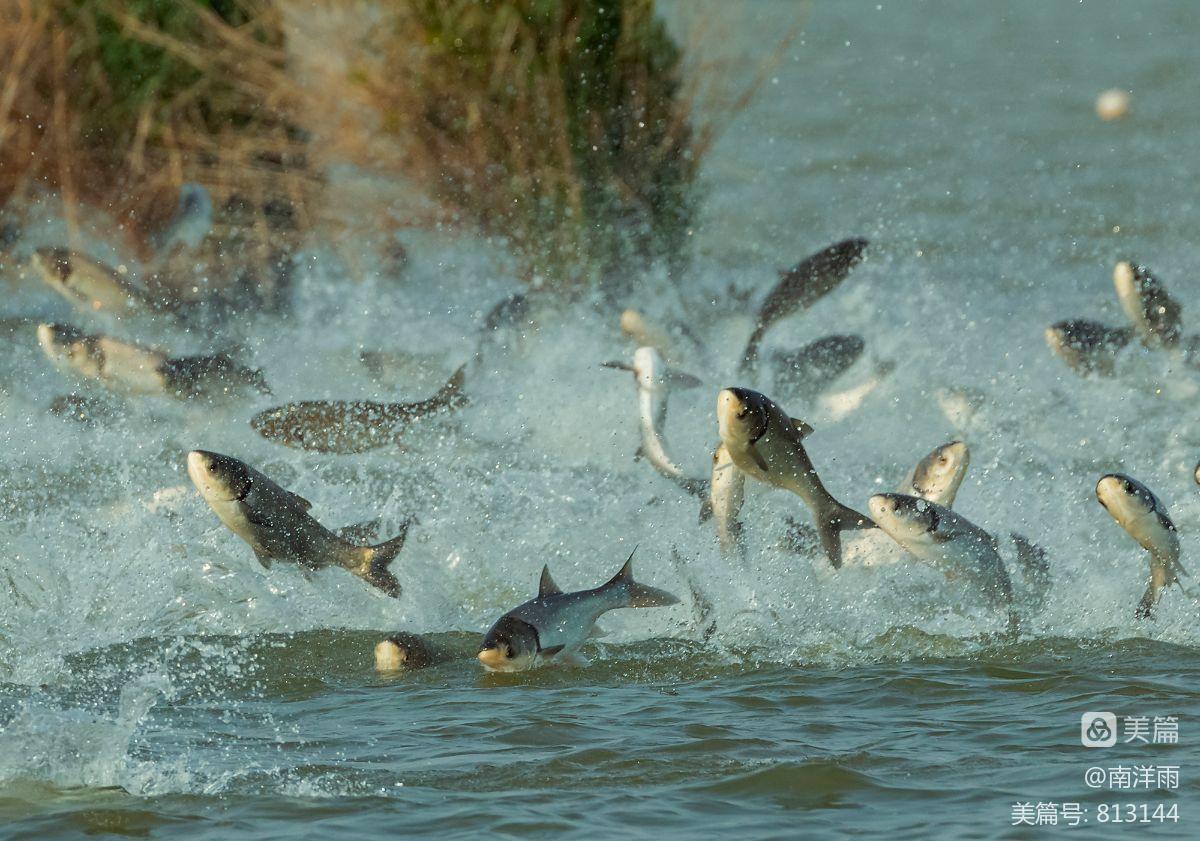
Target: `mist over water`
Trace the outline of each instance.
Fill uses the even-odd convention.
[[[808,6],[797,42],[707,161],[694,265],[680,280],[652,271],[626,300],[534,305],[532,326],[480,338],[483,313],[521,286],[487,245],[461,236],[406,234],[411,261],[400,277],[379,265],[355,275],[332,251],[314,250],[299,264],[295,313],[231,322],[214,336],[157,323],[85,321],[17,264],[8,265],[0,316],[56,319],[183,352],[241,346],[275,393],[216,406],[108,396],[118,417],[93,429],[48,414],[49,400],[74,388],[40,353],[31,326],[13,327],[0,371],[0,818],[13,832],[67,837],[94,832],[215,835],[275,836],[318,827],[323,836],[421,832],[547,836],[634,832],[838,836],[852,829],[901,837],[1000,837],[1014,800],[1101,801],[1080,780],[1090,759],[1075,740],[1083,710],[1181,717],[1181,745],[1140,757],[1183,765],[1182,788],[1152,798],[1182,805],[1182,821],[1152,831],[1187,838],[1197,802],[1189,727],[1199,713],[1198,602],[1172,587],[1150,622],[1132,618],[1147,579],[1147,557],[1094,500],[1102,473],[1127,471],[1159,494],[1179,529],[1185,569],[1200,548],[1199,432],[1195,424],[1200,372],[1134,345],[1122,352],[1114,379],[1079,378],[1045,348],[1043,328],[1065,317],[1125,323],[1109,275],[1119,258],[1145,262],[1183,304],[1185,333],[1200,333],[1194,165],[1200,146],[1195,16],[1186,5],[1008,4],[1003,8],[890,2]],[[633,377],[599,366],[633,354],[616,321],[623,305],[690,328],[704,347],[678,337],[678,366],[704,385],[672,392],[666,434],[670,455],[693,476],[706,476],[717,437],[714,399],[722,386],[754,386],[815,427],[805,446],[831,493],[860,512],[935,446],[960,437],[971,447],[971,465],[953,508],[997,536],[1018,532],[1047,550],[1052,584],[1043,606],[1021,603],[1022,637],[1006,639],[1006,619],[915,560],[833,571],[818,551],[797,554],[781,545],[789,517],[809,521],[795,496],[747,483],[745,562],[720,557],[711,525],[697,525],[698,503],[633,456],[639,442]],[[437,633],[471,657],[476,636],[504,611],[533,596],[543,563],[567,591],[607,581],[637,544],[635,577],[681,596],[677,607],[609,613],[587,669],[486,676],[467,659],[396,679],[374,675],[370,652],[383,631]],[[288,563],[265,570],[197,495],[186,476],[185,453],[198,447],[236,456],[313,503],[312,514],[329,528],[379,518],[380,541],[417,517],[394,569],[405,591],[397,602],[335,568],[307,576]],[[823,395],[806,399],[775,387],[769,363],[750,381],[735,372],[754,308],[785,266],[848,235],[872,240],[866,259],[834,293],[770,332],[762,358],[836,332],[862,335],[865,355]],[[260,409],[300,399],[424,400],[466,361],[468,407],[412,426],[397,446],[345,457],[301,452],[261,439],[247,422]],[[699,14],[714,18],[700,47],[748,72],[798,15],[793,3],[671,5],[671,24],[685,34]],[[1134,91],[1128,119],[1102,124],[1091,110],[1096,93],[1112,85]],[[394,369],[377,379],[358,360],[362,350],[395,354]],[[717,631],[704,643],[691,589],[712,602]],[[63,240],[61,222],[32,227],[21,249]]]

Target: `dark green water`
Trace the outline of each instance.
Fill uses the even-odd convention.
[[[855,508],[896,483],[933,446],[960,437],[971,446],[971,466],[954,508],[999,536],[1018,530],[1047,549],[1051,581],[1045,604],[1023,603],[1020,639],[952,582],[913,561],[831,570],[821,557],[780,549],[786,518],[806,516],[789,494],[748,488],[745,562],[722,559],[692,500],[631,457],[639,440],[633,387],[598,364],[633,351],[617,330],[617,311],[581,304],[470,370],[468,409],[388,450],[343,457],[298,453],[261,440],[246,423],[266,402],[206,411],[152,399],[120,405],[114,425],[88,430],[47,415],[46,404],[69,387],[18,329],[0,360],[0,837],[304,838],[421,836],[883,838],[1199,837],[1200,806],[1200,605],[1173,588],[1151,622],[1132,617],[1147,576],[1145,555],[1094,501],[1098,476],[1124,469],[1156,490],[1179,528],[1185,568],[1199,567],[1200,495],[1191,474],[1200,454],[1200,376],[1148,352],[1129,349],[1111,380],[1081,380],[1048,352],[1041,331],[1061,318],[1122,322],[1110,277],[1116,259],[1144,260],[1183,304],[1186,333],[1200,308],[1200,218],[1195,175],[1200,156],[1200,8],[1191,3],[761,3],[676,3],[667,8],[679,32],[710,17],[697,53],[744,80],[789,26],[803,24],[798,40],[704,165],[706,199],[693,272],[675,284],[652,276],[627,303],[661,319],[685,319],[708,348],[685,362],[705,385],[673,394],[667,434],[675,457],[692,474],[706,473],[716,434],[712,398],[734,378],[750,322],[745,303],[769,289],[778,268],[847,235],[871,238],[869,257],[837,292],[775,331],[767,344],[786,350],[835,331],[863,335],[868,352],[832,391],[876,384],[860,401],[772,393],[817,430],[805,443],[830,490]],[[401,282],[345,282],[346,266],[322,253],[301,271],[296,317],[235,325],[223,339],[247,346],[282,399],[424,397],[470,354],[480,313],[518,286],[477,243],[412,235],[410,271]],[[389,680],[372,672],[371,648],[385,630],[454,631],[465,654],[500,613],[531,596],[543,562],[569,590],[609,578],[637,542],[637,578],[685,596],[680,608],[612,613],[587,668],[490,677],[469,659]],[[395,602],[332,570],[307,578],[283,564],[264,571],[187,484],[183,454],[197,446],[237,455],[308,499],[331,527],[379,516],[385,533],[414,513],[419,519],[396,567],[405,595]],[[1086,711],[1178,719],[1180,743],[1083,748],[1079,716]],[[1179,766],[1177,784],[1131,790],[1089,789],[1085,771],[1124,765]],[[75,317],[36,282],[12,273],[2,316]],[[1013,804],[1080,804],[1081,826],[1013,826]],[[1117,803],[1176,806],[1177,821],[1101,824],[1101,805]],[[416,354],[392,385],[373,383],[357,360],[361,349]],[[1130,117],[1104,124],[1092,112],[1096,94],[1113,85],[1133,90]],[[693,584],[712,602],[718,630],[707,645],[687,596]],[[28,246],[62,241],[63,226],[52,218]],[[947,391],[971,411],[947,411]]]
[[[1096,837],[1096,806],[1116,800],[1178,804],[1180,823],[1122,831],[1188,838],[1196,787],[1124,797],[1088,791],[1083,771],[1097,763],[1190,765],[1197,757],[1188,726],[1200,712],[1200,660],[1192,649],[1144,641],[1109,643],[1050,639],[1004,646],[962,646],[949,640],[921,639],[930,650],[960,648],[962,653],[895,658],[881,639],[881,661],[837,668],[807,662],[771,663],[748,651],[720,654],[678,641],[606,646],[593,652],[602,662],[583,670],[485,676],[467,659],[387,680],[375,676],[365,657],[377,634],[309,632],[265,637],[143,641],[71,658],[72,680],[55,688],[8,689],[3,702],[20,710],[4,734],[5,771],[45,769],[86,787],[27,783],[7,787],[0,802],[7,837],[84,837],[97,832],[224,837],[243,831],[258,837],[420,834],[604,837],[679,833],[687,825],[707,835],[837,837],[849,831],[893,837],[1002,837],[1010,834],[1012,802],[1071,801],[1092,812],[1087,837]],[[1080,746],[1079,712],[1098,708],[1128,715],[1179,715],[1182,744],[1088,749]],[[90,763],[89,753],[118,759],[114,764]],[[452,640],[470,657],[471,639]]]

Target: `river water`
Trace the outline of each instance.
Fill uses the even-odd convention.
[[[1194,167],[1200,147],[1198,11],[1186,3],[678,3],[666,9],[680,34],[709,19],[696,50],[745,77],[797,22],[798,39],[706,161],[694,267],[678,284],[653,274],[627,302],[664,321],[684,319],[704,343],[678,355],[703,386],[673,393],[667,431],[673,455],[690,473],[705,475],[716,434],[714,395],[726,384],[759,386],[816,429],[805,444],[832,493],[860,510],[938,443],[963,437],[972,462],[954,508],[1001,537],[1016,530],[1047,549],[1051,584],[1043,604],[1024,606],[1021,635],[937,573],[912,561],[831,571],[821,556],[780,546],[788,516],[806,517],[795,497],[756,486],[747,489],[745,561],[722,559],[692,500],[639,461],[634,383],[599,363],[631,354],[608,304],[536,311],[538,327],[490,344],[467,371],[468,408],[410,430],[399,446],[348,457],[300,453],[260,439],[246,421],[274,398],[421,399],[473,353],[482,312],[518,287],[484,247],[465,238],[412,234],[407,273],[355,275],[324,251],[301,267],[295,316],[230,326],[220,340],[243,345],[271,382],[276,396],[210,409],[151,399],[119,404],[117,421],[87,429],[47,414],[48,401],[71,387],[40,355],[29,328],[14,327],[0,365],[0,837],[372,837],[405,833],[450,836],[1033,837],[1058,833],[1195,838],[1200,809],[1200,604],[1174,587],[1151,622],[1132,617],[1147,576],[1146,556],[1094,500],[1095,480],[1106,471],[1128,471],[1159,493],[1179,528],[1187,568],[1199,544],[1197,373],[1160,354],[1129,348],[1112,379],[1080,379],[1048,352],[1041,334],[1048,323],[1075,316],[1122,324],[1110,277],[1116,259],[1146,262],[1184,304],[1185,329],[1200,292]],[[412,514],[419,518],[396,566],[405,594],[395,602],[334,569],[308,577],[282,563],[266,571],[190,489],[183,456],[197,446],[239,456],[314,503],[313,515],[331,527],[378,517],[383,538]],[[500,613],[533,595],[543,562],[566,589],[590,588],[611,576],[636,544],[636,577],[682,596],[680,607],[610,613],[586,668],[488,676],[469,658],[478,636]],[[836,292],[770,333],[768,348],[788,349],[833,332],[862,335],[865,356],[822,396],[804,398],[734,374],[754,298],[771,286],[777,269],[848,235],[872,240],[867,259]],[[435,633],[465,658],[422,672],[387,678],[373,672],[370,650],[384,631]],[[9,265],[3,316],[79,318]],[[1120,722],[1118,747],[1082,747],[1080,716],[1109,710]],[[1176,717],[1179,744],[1123,743],[1138,718]],[[1113,85],[1133,91],[1130,117],[1106,124],[1092,111],[1096,94]],[[126,324],[119,329],[182,353],[202,347],[200,336]],[[1148,787],[1114,787],[1108,770],[1119,765],[1179,769]],[[1079,804],[1079,827],[1013,825],[1024,802],[1062,820]],[[1164,805],[1162,822],[1113,823],[1113,804]],[[357,362],[364,348],[402,356],[382,384]],[[711,602],[717,630],[706,642],[691,589]],[[62,238],[53,219],[30,237]],[[1093,766],[1107,773],[1099,789],[1084,780]]]

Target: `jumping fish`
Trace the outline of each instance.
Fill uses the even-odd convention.
[[[851,269],[861,261],[863,253],[868,244],[867,239],[849,239],[837,243],[806,258],[789,271],[781,272],[781,280],[768,294],[759,309],[755,321],[755,328],[744,351],[741,366],[743,372],[751,370],[757,362],[759,346],[766,333],[773,324],[799,310],[808,308],[835,288],[845,279]]]
[[[999,552],[998,543],[991,534],[949,509],[921,498],[891,493],[872,495],[867,506],[877,525],[893,539],[916,558],[936,568],[951,580],[961,579],[979,591],[991,607],[1009,607],[1012,603],[1012,584]]]
[[[1161,598],[1163,591],[1173,583],[1183,587],[1179,577],[1187,575],[1180,562],[1180,544],[1177,530],[1164,505],[1146,486],[1126,474],[1113,473],[1101,477],[1096,486],[1097,499],[1115,521],[1150,555],[1150,577],[1148,587],[1135,610],[1135,618],[1150,618],[1154,607]]]
[[[635,351],[632,366],[619,362],[604,363],[604,367],[631,371],[637,384],[641,440],[638,455],[646,458],[658,473],[674,482],[687,492],[702,497],[707,491],[707,483],[703,480],[688,477],[680,467],[676,465],[667,453],[662,431],[666,422],[669,392],[671,383],[694,388],[700,381],[686,374],[669,370],[660,353],[654,347],[642,346]]]
[[[128,394],[165,395],[186,399],[236,395],[250,388],[269,395],[270,390],[260,371],[239,365],[227,354],[171,358],[162,352],[100,334],[87,334],[70,325],[43,323],[37,326],[37,338],[44,353],[60,370],[98,383],[112,390]]]
[[[256,414],[250,421],[251,427],[265,438],[293,448],[326,453],[350,454],[363,452],[396,443],[409,425],[432,415],[460,408],[468,402],[462,390],[465,369],[461,366],[440,390],[427,400],[411,403],[386,403],[371,401],[305,401],[286,404]]]
[[[822,545],[831,564],[836,568],[841,566],[841,531],[868,528],[874,525],[870,519],[838,502],[824,487],[803,446],[803,439],[813,431],[805,422],[791,418],[766,396],[745,388],[727,388],[718,393],[717,414],[720,437],[735,465],[744,473],[758,480],[797,493],[810,510]]]
[[[269,569],[273,561],[294,562],[307,571],[333,566],[342,567],[393,598],[399,598],[402,589],[389,567],[403,547],[409,526],[407,522],[395,538],[374,546],[361,546],[350,542],[324,527],[309,514],[312,503],[276,484],[264,475],[236,458],[202,450],[189,452],[187,459],[188,474],[198,491],[223,524],[249,545],[264,568]]]
[[[1058,321],[1045,330],[1045,339],[1052,352],[1061,359],[1075,372],[1084,375],[1095,373],[1104,376],[1111,376],[1114,371],[1117,355],[1133,338],[1134,328],[1112,328],[1098,322],[1082,319]]]
[[[669,606],[679,602],[678,598],[668,592],[636,582],[632,577],[632,552],[626,563],[610,581],[594,589],[565,594],[554,582],[547,567],[542,571],[538,596],[503,615],[485,635],[478,654],[479,661],[488,671],[503,672],[520,671],[547,663],[584,665],[587,661],[579,655],[579,649],[593,633],[595,623],[601,615],[613,609]]]
[[[43,281],[79,309],[89,311],[102,311],[119,316],[163,309],[148,293],[134,285],[111,268],[76,251],[64,248],[39,248],[30,256],[30,264]]]
[[[1182,327],[1182,306],[1169,295],[1160,281],[1152,275],[1146,267],[1126,261],[1116,263],[1113,273],[1113,280],[1120,303],[1144,344],[1152,348],[1175,348],[1179,343]]]

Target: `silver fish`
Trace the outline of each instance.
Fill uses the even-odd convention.
[[[1180,584],[1180,576],[1187,574],[1180,562],[1180,544],[1177,530],[1164,505],[1146,486],[1126,474],[1113,473],[1101,477],[1096,486],[1097,499],[1119,525],[1150,555],[1150,578],[1148,587],[1137,607],[1134,617],[1145,618],[1150,617],[1164,590],[1172,584]]]
[[[799,310],[808,308],[835,288],[845,279],[851,269],[861,261],[863,253],[868,244],[867,239],[849,239],[834,244],[806,258],[789,271],[781,272],[781,279],[765,298],[756,315],[755,328],[744,351],[741,366],[743,372],[752,370],[757,361],[759,347],[764,336],[773,324]]]
[[[250,426],[263,437],[289,447],[324,453],[353,454],[397,443],[409,425],[429,416],[454,410],[466,405],[468,400],[462,390],[465,370],[464,365],[433,395],[425,400],[409,403],[386,403],[374,401],[332,401],[322,400],[294,402],[262,411],[251,418]]]
[[[644,346],[635,350],[632,366],[619,362],[604,363],[604,367],[632,371],[638,390],[639,422],[641,440],[638,455],[646,458],[657,471],[689,493],[701,497],[709,490],[705,481],[687,476],[681,467],[675,464],[666,451],[666,445],[662,433],[666,420],[670,385],[675,384],[691,388],[700,382],[689,375],[669,370],[661,354],[654,347]]]
[[[957,513],[924,499],[900,494],[886,493],[872,496],[867,506],[877,525],[913,556],[937,569],[950,580],[960,579],[979,591],[992,608],[1012,605],[1012,585],[993,536]]]
[[[782,390],[790,390],[802,398],[810,398],[823,391],[854,364],[861,357],[866,344],[860,335],[830,335],[812,342],[796,351],[775,353],[773,357],[776,387]]]
[[[813,431],[806,423],[791,418],[763,394],[742,388],[727,388],[717,395],[717,414],[720,437],[735,465],[744,473],[758,480],[796,493],[810,510],[823,547],[831,564],[836,568],[841,566],[841,531],[851,529],[871,528],[873,524],[870,519],[837,501],[824,487],[803,446],[803,439]]]
[[[916,464],[897,488],[897,493],[926,499],[950,509],[969,466],[969,449],[963,441],[953,441],[936,448]]]
[[[76,251],[64,248],[39,248],[30,256],[30,265],[44,282],[79,309],[87,311],[101,311],[119,316],[163,309],[148,293],[130,282],[111,268]]]
[[[565,594],[551,578],[548,567],[542,570],[538,596],[503,615],[485,635],[478,654],[479,662],[489,671],[513,673],[547,663],[582,664],[586,662],[578,654],[580,648],[593,632],[595,623],[601,615],[613,609],[658,607],[678,604],[678,598],[668,592],[636,582],[632,577],[632,552],[626,563],[610,581],[594,589]]]
[[[1133,328],[1112,328],[1097,322],[1084,319],[1058,321],[1045,330],[1045,339],[1052,352],[1061,359],[1073,370],[1082,375],[1093,373],[1104,376],[1111,376],[1114,372],[1117,355],[1133,338]]]
[[[1173,348],[1179,344],[1182,328],[1182,306],[1167,293],[1164,286],[1143,266],[1126,261],[1116,263],[1113,273],[1113,280],[1121,306],[1133,324],[1145,345],[1152,348]]]
[[[342,567],[395,599],[401,594],[400,584],[388,568],[403,547],[409,526],[405,524],[398,536],[375,546],[355,545],[321,525],[309,513],[311,503],[277,485],[261,473],[235,458],[197,449],[189,453],[187,459],[188,474],[198,491],[223,524],[249,545],[264,568],[269,569],[273,561],[292,562],[307,570],[317,570],[332,566]]]
[[[270,390],[260,371],[239,365],[227,354],[170,358],[160,351],[99,334],[87,334],[69,325],[43,323],[38,325],[36,333],[43,352],[60,370],[98,383],[114,391],[138,395],[166,395],[184,399],[239,395],[250,388],[269,395]]]

